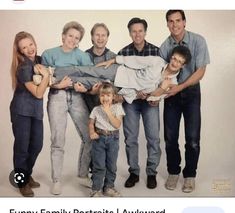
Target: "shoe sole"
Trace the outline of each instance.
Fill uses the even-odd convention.
[[[186,190],[182,189],[182,192],[186,193],[190,193],[194,191],[195,189],[190,190]]]
[[[155,189],[157,186],[158,185],[152,186],[148,186],[147,184],[147,188],[151,189]]]
[[[171,190],[172,191],[176,189],[176,186],[175,188],[171,187],[173,188],[167,187],[166,186],[164,187],[168,190]]]
[[[135,181],[132,185],[126,185],[125,183],[125,186],[126,188],[130,188],[136,186],[134,185],[140,181],[139,180]]]

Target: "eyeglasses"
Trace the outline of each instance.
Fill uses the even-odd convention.
[[[172,56],[171,59],[172,60],[177,63],[181,65],[184,65],[185,61],[186,60],[181,60],[174,56]]]

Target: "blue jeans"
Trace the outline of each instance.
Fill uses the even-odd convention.
[[[56,77],[56,81],[61,81],[65,76],[69,76],[72,80],[75,84],[75,82],[79,82],[83,84],[86,88],[87,89],[91,89],[93,85],[101,81],[108,79],[113,82],[115,78],[116,73],[119,66],[118,64],[113,64],[107,68],[102,67],[88,66],[79,66],[63,67],[59,67],[55,69],[54,77],[55,76]]]
[[[146,140],[147,140],[147,154],[146,175],[156,175],[157,173],[156,169],[159,164],[161,155],[160,143],[159,134],[159,106],[154,107],[150,106],[147,101],[138,99],[140,100],[135,100],[132,104],[124,103],[123,105],[126,115],[124,116],[123,123],[124,132],[126,148],[126,152],[129,169],[128,171],[137,175],[139,175],[140,171],[139,162],[138,164],[139,157],[138,159],[139,148],[138,144],[139,128],[140,116],[142,116]]]
[[[13,133],[15,138],[14,145],[13,161],[14,165],[14,169],[23,169],[28,174],[24,174],[30,176],[32,173],[33,168],[37,158],[42,148],[43,144],[43,121],[29,116],[24,116],[12,113],[11,116]]]
[[[48,115],[51,132],[51,157],[52,173],[52,177],[53,181],[59,181],[61,177],[63,165],[64,155],[65,136],[67,125],[67,118],[69,113],[77,130],[77,131],[82,141],[80,148],[78,167],[78,177],[86,177],[89,173],[89,168],[91,160],[91,143],[88,131],[88,127],[89,113],[86,105],[83,99],[81,94],[76,92],[73,90],[55,90],[51,89],[49,93],[48,100]]]
[[[102,188],[110,188],[114,187],[114,184],[116,177],[117,166],[116,166],[119,148],[119,135],[118,133],[116,134],[107,136],[101,135],[100,135],[99,139],[92,141],[92,161],[93,165],[92,170],[92,182],[93,180],[92,190],[102,190]]]
[[[169,98],[165,99],[164,110],[164,135],[166,144],[167,166],[168,172],[171,174],[179,174],[181,171],[180,162],[181,164],[181,156],[178,143],[181,114],[184,118],[185,140],[186,141],[185,148],[185,166],[183,170],[183,177],[195,177],[200,150],[200,139],[201,117],[200,107],[201,101],[200,86],[198,83],[197,85],[187,88],[174,96]]]

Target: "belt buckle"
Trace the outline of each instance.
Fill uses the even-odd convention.
[[[112,134],[112,132],[108,130],[104,130],[105,135],[107,135],[108,136]]]

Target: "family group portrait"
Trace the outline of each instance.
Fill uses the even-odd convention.
[[[2,63],[2,74],[0,86],[1,109],[0,114],[0,197],[235,197],[235,187],[234,153],[235,145],[235,102],[233,97],[235,89],[235,30],[232,23],[235,19],[235,11],[231,10],[168,10],[0,10],[0,27],[5,30],[1,33],[0,56]]]

